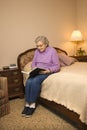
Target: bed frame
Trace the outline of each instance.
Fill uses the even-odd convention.
[[[79,115],[76,113],[72,111],[71,111],[65,107],[52,101],[49,101],[43,98],[39,97],[38,100],[40,104],[51,110],[57,114],[59,115],[63,115],[61,116],[68,121],[77,128],[79,129],[77,130],[87,130],[87,125],[81,122],[79,118]],[[20,71],[23,70],[24,67],[27,63],[32,61],[34,54],[34,50],[35,52],[36,48],[31,48],[33,49],[29,49],[25,51],[18,55],[17,60],[18,67]],[[58,53],[60,52],[61,54],[61,52],[66,54],[67,56],[67,52],[59,48],[54,47]]]

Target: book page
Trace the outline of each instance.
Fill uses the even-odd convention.
[[[27,74],[29,75],[30,71],[29,72],[25,71],[21,71],[22,73]]]

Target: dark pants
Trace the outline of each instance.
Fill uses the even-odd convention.
[[[50,75],[48,74],[41,74],[39,75],[38,75],[32,78],[29,78],[26,83],[25,90],[25,98],[26,102],[30,103],[35,102],[36,102],[38,96],[39,96],[41,89],[41,83]]]

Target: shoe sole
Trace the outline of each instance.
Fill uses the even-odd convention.
[[[32,116],[33,115],[26,115],[23,117],[28,118]]]
[[[23,118],[26,114],[21,114]]]
[[[27,118],[32,116],[30,115],[22,114],[22,117],[26,117]]]

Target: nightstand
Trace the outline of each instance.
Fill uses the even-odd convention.
[[[77,59],[78,61],[83,62],[87,62],[87,55],[82,55],[84,56],[71,56]]]
[[[8,92],[9,98],[19,97],[22,98],[24,97],[24,90],[23,92],[24,88],[22,80],[22,75],[18,68],[15,68],[13,69],[0,70],[0,76],[4,76],[7,77],[8,81]]]

